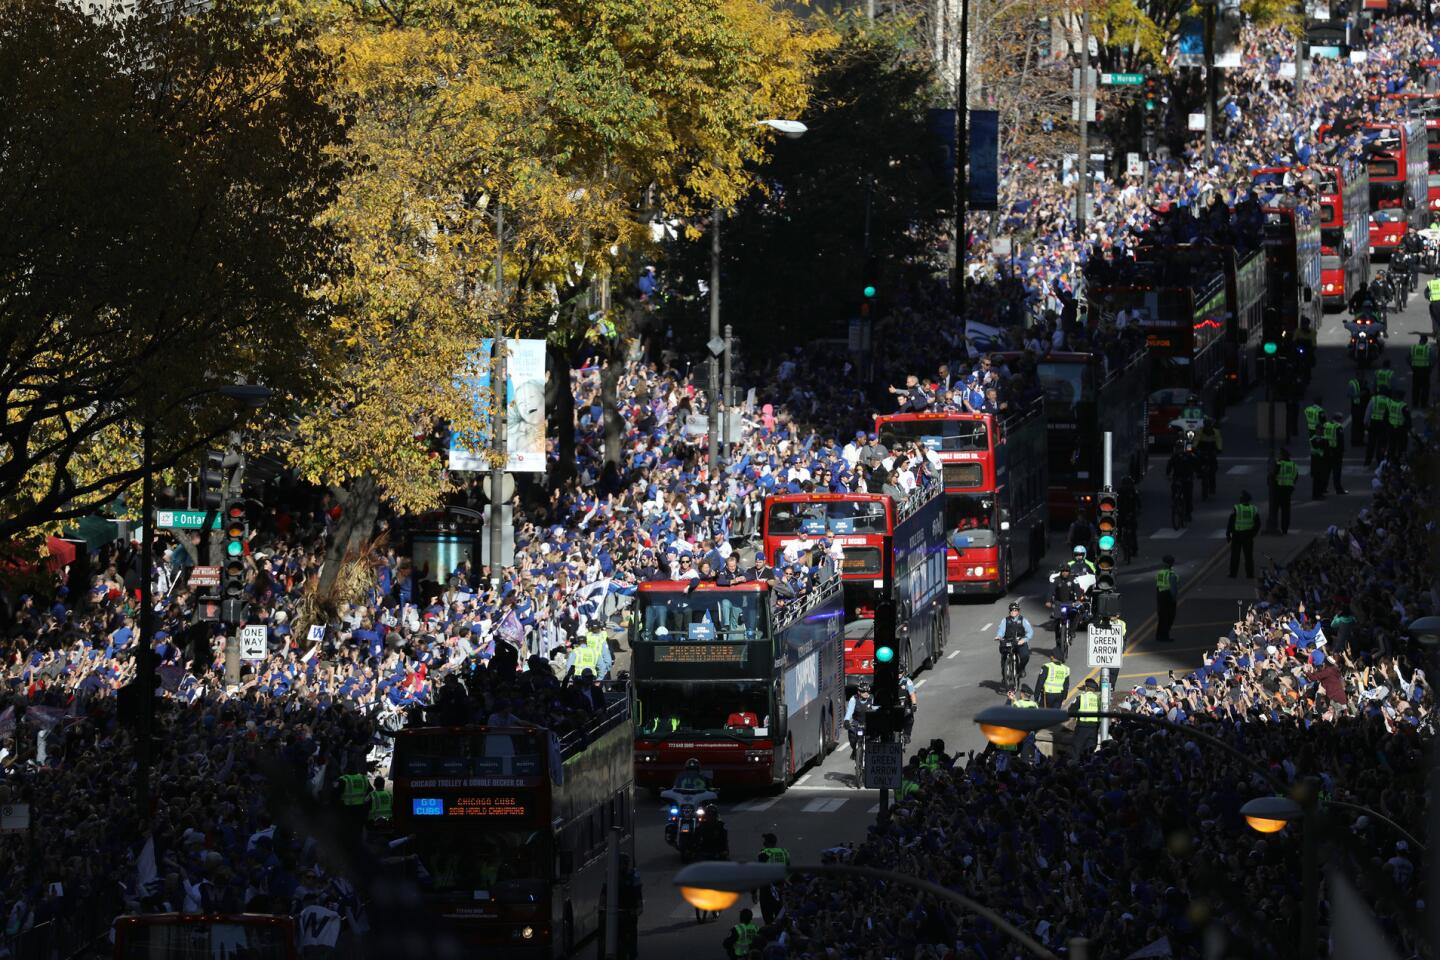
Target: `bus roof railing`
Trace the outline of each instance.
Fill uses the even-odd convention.
[[[791,625],[802,616],[807,614],[823,602],[829,600],[832,594],[839,593],[842,588],[841,577],[836,573],[823,580],[817,581],[804,596],[804,601],[784,606],[775,612],[773,629],[777,633]]]
[[[937,478],[934,483],[918,485],[902,500],[895,504],[895,522],[896,526],[906,520],[935,497],[943,494],[943,486]]]
[[[603,709],[590,717],[590,721],[581,729],[569,731],[558,737],[562,761],[578,754],[602,735],[617,726],[627,723],[632,713],[631,702],[631,690],[628,681],[604,681],[600,685],[605,694],[607,703]]]

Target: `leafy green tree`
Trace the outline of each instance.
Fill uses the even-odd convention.
[[[66,0],[14,0],[0,24],[0,222],[0,400],[0,540],[91,512],[140,478],[139,425],[152,424],[157,466],[169,468],[234,422],[235,414],[210,388],[239,381],[261,382],[277,390],[276,412],[311,390],[321,360],[303,333],[323,319],[325,307],[308,292],[345,269],[332,232],[316,222],[335,197],[345,166],[331,151],[345,139],[342,116],[321,99],[331,77],[327,58],[278,24],[264,5],[222,0],[188,16],[166,0],[147,0],[89,11]]]

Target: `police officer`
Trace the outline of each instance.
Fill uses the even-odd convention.
[[[1325,499],[1329,475],[1328,468],[1329,446],[1323,429],[1326,415],[1322,410],[1314,426],[1309,432],[1310,471],[1312,483],[1312,500]],[[1306,408],[1307,420],[1311,408]]]
[[[740,922],[736,924],[723,944],[729,955],[737,960],[745,960],[749,957],[751,944],[757,937],[759,933],[759,927],[753,923],[753,913],[748,907],[740,911]]]
[[[1388,395],[1394,386],[1393,380],[1394,372],[1389,358],[1385,357],[1380,368],[1375,371],[1375,387],[1377,392],[1383,392]]]
[[[1061,607],[1066,604],[1075,604],[1082,598],[1083,592],[1074,580],[1073,572],[1070,566],[1062,566],[1058,572],[1051,599],[1045,603],[1046,607],[1052,609],[1054,614],[1054,631],[1057,639],[1056,648],[1058,653],[1060,633],[1065,627],[1064,618],[1061,614]]]
[[[1388,411],[1390,401],[1386,392],[1377,388],[1367,406],[1365,417],[1367,426],[1366,449],[1364,464],[1367,468],[1385,457],[1388,445],[1389,423]]]
[[[1041,668],[1038,680],[1041,704],[1048,708],[1057,708],[1062,705],[1068,693],[1071,668],[1059,658],[1057,651],[1052,651],[1047,661]]]
[[[1440,330],[1440,277],[1434,277],[1426,283],[1426,298],[1429,303],[1429,312],[1433,329]]]
[[[1030,657],[1030,648],[1029,643],[1034,634],[1033,625],[1023,616],[1018,602],[1012,602],[1009,606],[1008,615],[997,625],[996,640],[1001,645],[1014,644],[1017,661],[1016,683],[1024,679]],[[1002,677],[1004,669],[1004,657],[1002,652]]]
[[[1247,578],[1254,578],[1253,544],[1259,525],[1259,510],[1253,505],[1251,496],[1248,490],[1242,490],[1238,502],[1233,508],[1227,520],[1226,539],[1231,543],[1229,577],[1234,579],[1237,575],[1240,559],[1243,553]]]
[[[1303,413],[1308,435],[1313,435],[1319,428],[1325,411],[1321,397],[1316,396],[1310,405],[1304,408]]]
[[[1174,570],[1175,557],[1168,554],[1162,557],[1162,565],[1155,577],[1157,616],[1156,642],[1172,642],[1171,629],[1176,618],[1178,603],[1178,576]]]
[[[1202,500],[1216,493],[1216,480],[1218,469],[1218,457],[1223,451],[1223,439],[1220,431],[1213,420],[1207,418],[1201,431],[1196,435],[1195,450],[1198,462],[1198,471],[1201,482]]]
[[[1072,701],[1069,712],[1072,717],[1076,717],[1076,723],[1072,741],[1072,756],[1077,759],[1081,759],[1094,752],[1097,744],[1100,718],[1092,716],[1080,718],[1081,713],[1092,714],[1100,710],[1100,699],[1096,681],[1092,678],[1085,681],[1077,697]]]
[[[370,795],[370,801],[368,813],[368,820],[372,823],[390,821],[392,817],[393,803],[393,797],[391,792],[385,789],[385,778],[377,776],[373,783],[373,790]]]
[[[1269,523],[1270,531],[1288,535],[1291,518],[1291,506],[1295,485],[1298,478],[1298,465],[1294,462],[1288,449],[1282,447],[1278,459],[1272,467],[1270,480],[1272,495]]]
[[[782,905],[781,884],[769,884],[758,892],[763,921],[766,925],[771,924],[780,911]],[[762,848],[757,857],[757,862],[790,864],[790,857],[787,849],[779,845],[776,835],[772,833],[764,833],[762,837]]]
[[[1343,425],[1335,414],[1327,412],[1322,428],[1327,449],[1327,465],[1331,486],[1337,495],[1344,495],[1348,492],[1343,487],[1342,475],[1344,440]]]
[[[355,772],[352,767],[352,771],[339,777],[337,783],[343,821],[356,842],[361,839],[370,808],[370,783],[363,774]]]
[[[1363,448],[1365,441],[1365,408],[1372,393],[1367,376],[1358,372],[1348,380],[1347,393],[1351,410],[1351,445]]]
[[[1434,346],[1430,344],[1428,335],[1422,333],[1419,337],[1419,342],[1411,346],[1409,359],[1411,374],[1411,407],[1421,410],[1428,405],[1430,389],[1431,372],[1434,365]]]
[[[1387,409],[1388,457],[1393,462],[1397,462],[1404,457],[1408,445],[1409,425],[1409,411],[1399,389],[1395,388],[1391,391]]]

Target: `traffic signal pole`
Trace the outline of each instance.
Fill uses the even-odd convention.
[[[1113,454],[1113,432],[1105,431],[1103,441],[1103,481],[1106,492],[1112,490],[1113,472],[1112,458]],[[1110,669],[1102,668],[1100,672],[1101,680],[1100,693],[1101,712],[1109,712],[1112,694],[1111,687]],[[1099,743],[1104,743],[1109,738],[1109,718],[1101,717],[1098,738]]]
[[[898,649],[897,644],[897,609],[894,599],[894,568],[893,537],[885,536],[882,543],[883,592],[881,600],[876,604],[872,644],[875,711],[870,722],[879,721],[877,731],[867,723],[867,740],[872,729],[876,734],[874,738],[877,742],[890,744],[895,742],[900,698]],[[879,789],[879,808],[877,822],[882,825],[889,822],[889,788],[883,785]]]

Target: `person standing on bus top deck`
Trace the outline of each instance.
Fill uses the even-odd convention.
[[[733,552],[725,559],[725,566],[717,573],[716,582],[718,586],[727,586],[744,582],[747,578],[747,573],[740,568],[738,553]],[[764,557],[757,555],[763,564]]]

